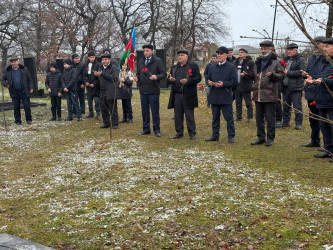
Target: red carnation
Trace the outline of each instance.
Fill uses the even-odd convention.
[[[192,73],[189,73],[189,76],[192,76]]]
[[[333,78],[333,75],[330,75],[329,78]]]
[[[285,63],[285,66],[289,65],[287,64],[289,63]]]
[[[148,71],[148,68],[146,66],[145,71]]]
[[[203,89],[204,87],[204,85],[200,85],[200,87],[198,88]]]
[[[310,103],[310,106],[316,105],[316,102],[314,101]]]
[[[188,69],[188,72],[192,72],[192,69]]]
[[[285,61],[283,60],[281,60],[281,64],[285,64]]]

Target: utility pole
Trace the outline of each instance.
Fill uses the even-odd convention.
[[[276,1],[275,5],[274,18],[272,32],[272,43],[274,41],[274,37],[275,27],[276,18],[277,8],[277,0]]]

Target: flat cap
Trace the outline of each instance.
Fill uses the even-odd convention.
[[[67,58],[63,60],[64,65],[65,64],[72,65],[72,62],[70,58]]]
[[[330,38],[326,38],[324,41],[323,39],[323,43],[328,44],[333,44],[333,38],[332,37]]]
[[[266,40],[262,41],[259,45],[261,47],[274,47],[274,45],[272,41],[268,40]]]
[[[240,48],[239,51],[243,51],[248,54],[248,50],[243,48]]]
[[[222,46],[221,47],[220,46],[216,52],[217,53],[223,53],[228,54],[229,51],[226,47]]]
[[[188,50],[184,49],[180,49],[182,50],[178,50],[177,53],[177,54],[181,54],[180,53],[188,55],[189,54]]]
[[[314,38],[314,41],[318,43],[318,42],[322,42],[327,38],[323,36],[318,36]]]
[[[294,48],[298,49],[298,45],[295,43],[291,43],[287,45],[286,48],[287,49],[294,49]]]
[[[111,53],[111,49],[109,48],[104,48],[102,52],[103,53],[107,52],[110,53]]]
[[[72,60],[74,60],[74,58],[79,57],[80,57],[77,53],[73,53],[75,54],[72,54]]]
[[[19,60],[18,56],[13,56],[9,58],[10,63],[12,61],[14,61]]]
[[[101,55],[101,58],[111,58],[111,54],[105,53]]]
[[[143,49],[147,48],[153,50],[154,49],[153,45],[149,44],[144,45],[142,47]]]

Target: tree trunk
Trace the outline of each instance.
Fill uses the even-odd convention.
[[[329,5],[328,3],[329,9],[328,18],[327,22],[326,35],[327,38],[332,37],[332,33],[333,21],[333,0],[329,0]]]

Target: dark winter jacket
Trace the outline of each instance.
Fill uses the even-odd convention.
[[[137,71],[138,85],[140,93],[141,94],[159,94],[160,92],[159,81],[165,78],[166,78],[166,71],[161,59],[153,55],[152,55],[151,59],[147,66],[145,66],[145,57],[140,58],[139,61]],[[155,75],[157,76],[157,80],[151,80],[149,79],[151,75]],[[145,71],[145,68],[147,68],[147,71]]]
[[[65,87],[66,88],[70,91],[73,92],[73,91],[77,91],[76,76],[76,69],[72,67],[68,68],[70,69],[64,69],[63,74],[62,76]]]
[[[237,87],[240,90],[245,93],[251,92],[254,78],[254,63],[252,60],[251,56],[247,56],[243,61],[242,65],[241,66],[241,73],[243,72],[247,74],[243,77],[240,77],[240,82]],[[240,60],[241,59],[237,58],[234,63],[236,70]]]
[[[93,72],[98,71],[98,70],[101,64],[95,60],[92,64],[91,73],[92,74],[88,74],[89,66],[88,68],[89,61],[86,63],[84,71],[84,84],[89,83],[89,84],[93,84],[94,86],[93,88],[89,87],[86,88],[92,89],[92,96],[95,97],[99,97],[99,91],[100,87],[99,78],[93,74],[95,73]]]
[[[330,108],[328,109],[333,109],[333,65],[331,65],[328,61],[324,59],[323,62],[322,69],[319,74],[318,78],[322,78],[322,80],[321,84],[317,85],[316,91],[316,95],[315,99],[316,103],[316,108],[321,109],[325,109]]]
[[[309,57],[308,61],[308,65],[306,71],[313,79],[317,79],[320,78],[319,76],[322,71],[324,66],[325,66],[325,60],[324,56],[317,56],[313,55]],[[316,88],[318,87],[317,84],[310,84],[306,83],[304,88],[305,92],[305,99],[308,100],[315,100],[316,94]]]
[[[119,99],[131,99],[132,97],[132,90],[133,80],[133,76],[130,77],[128,72],[125,73],[124,81],[121,88],[119,88],[118,100]],[[121,73],[120,74],[121,76]]]
[[[288,69],[286,76],[285,74],[284,86],[288,88],[289,91],[302,91],[304,88],[304,79],[302,75],[302,70],[306,70],[307,65],[303,57],[298,52],[293,58],[289,70]],[[284,59],[286,63],[289,59],[290,58],[286,57]]]
[[[30,96],[30,90],[34,89],[33,88],[33,81],[27,68],[20,64],[19,65],[19,69],[21,72],[21,76],[23,89],[23,93],[28,97]],[[11,65],[7,67],[2,78],[2,83],[4,87],[9,87],[9,91],[11,98],[16,97],[17,97],[17,95],[16,91],[13,87],[12,77],[12,73],[13,69]]]
[[[204,75],[206,85],[208,86],[208,76],[209,70],[212,65],[215,65],[212,63],[208,63],[205,68]]]
[[[58,71],[54,73],[50,72],[48,72],[46,77],[45,84],[46,89],[51,89],[51,91],[50,95],[53,96],[57,96],[59,92],[60,94],[65,86],[65,85],[62,78],[62,74]]]
[[[80,87],[81,89],[81,85],[84,84],[84,77],[85,69],[85,65],[84,63],[80,61],[80,62],[76,64],[74,62],[73,64],[73,68],[77,69],[76,70],[76,80],[78,90]]]
[[[174,108],[174,96],[175,92],[174,91],[175,85],[180,84],[180,80],[183,79],[187,78],[188,82],[184,85],[182,85],[182,91],[184,96],[185,102],[185,108],[193,108],[198,107],[197,82],[198,84],[201,80],[201,76],[199,68],[197,64],[188,60],[186,64],[182,66],[178,63],[173,69],[171,75],[177,79],[173,82],[169,82],[172,84],[169,101],[168,105],[168,109],[170,109]],[[179,78],[176,76],[178,76],[177,71],[181,67],[185,67],[184,71],[184,75]]]
[[[234,63],[236,59],[236,57],[234,56],[230,57],[232,58],[228,57],[227,56],[227,61],[228,61],[233,64],[234,64]]]
[[[101,95],[105,95],[106,94],[107,99],[117,99],[119,91],[119,72],[118,68],[115,64],[111,62],[104,70],[104,66],[101,64],[99,68],[99,71],[103,71],[102,72],[100,79],[100,87]]]
[[[262,102],[276,102],[278,95],[278,83],[283,79],[284,75],[284,68],[281,63],[276,54],[272,53],[268,55],[268,62],[261,68],[263,57],[262,55],[256,60],[255,65],[255,81],[252,88],[253,92],[253,101]],[[273,73],[270,77],[266,76],[269,71]]]
[[[210,94],[208,97],[209,103],[218,105],[221,104],[227,105],[231,105],[233,101],[233,92],[232,88],[237,85],[237,72],[235,66],[227,60],[223,65],[219,65],[219,63],[212,65],[209,70],[208,79],[214,82],[223,81],[223,87],[218,87],[212,86],[211,89]]]

